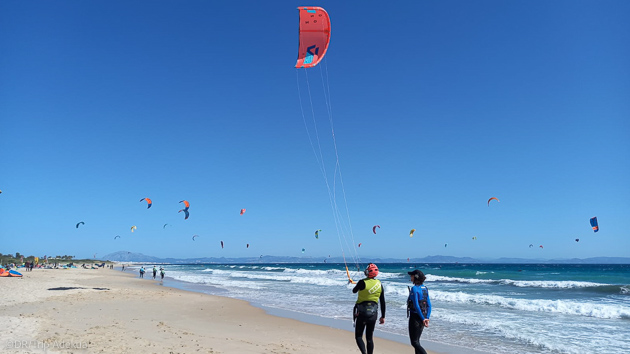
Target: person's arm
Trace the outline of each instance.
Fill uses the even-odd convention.
[[[379,300],[381,309],[381,313],[382,315],[380,321],[381,324],[385,323],[384,322],[386,310],[385,293],[384,288],[383,288],[380,295]]]
[[[364,280],[360,280],[353,289],[352,291],[353,293],[357,293],[359,291],[364,290],[366,286]]]
[[[427,289],[427,301],[428,307],[427,318],[426,318],[427,320],[430,319],[432,306],[431,305],[430,297]]]

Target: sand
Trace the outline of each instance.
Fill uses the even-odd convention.
[[[182,290],[161,285],[160,281],[138,278],[136,273],[107,269],[79,269],[36,269],[31,272],[22,272],[24,278],[0,278],[0,287],[3,301],[0,306],[0,352],[13,353],[249,353],[359,353],[352,332],[270,315],[244,301]],[[413,349],[410,345],[375,337],[375,353],[412,353]]]

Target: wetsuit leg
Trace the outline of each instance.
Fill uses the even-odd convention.
[[[365,319],[361,316],[359,315],[356,320],[355,327],[355,338],[357,345],[359,348],[362,354],[367,354],[365,346],[365,344],[362,337],[366,324]]]
[[[420,337],[424,328],[424,324],[421,318],[418,314],[411,313],[409,320],[409,325],[408,325],[410,341],[415,350],[415,354],[428,354],[420,344]]]
[[[374,318],[369,320],[366,324],[366,332],[367,352],[368,354],[372,354],[374,350],[373,333],[375,328],[376,322],[376,315]]]

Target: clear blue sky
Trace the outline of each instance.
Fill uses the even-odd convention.
[[[435,254],[476,257],[579,258],[630,254],[630,1],[412,1],[405,3],[318,1],[309,3],[290,1],[76,1],[0,1],[0,191],[0,252],[42,255],[68,254],[83,257],[123,250],[164,257],[303,256],[341,255],[341,248],[326,188],[305,127],[313,123],[304,70],[294,69],[298,42],[298,5],[324,6],[331,16],[332,36],[325,63],[308,71],[315,121],[327,171],[332,175],[334,163],[322,78],[329,83],[336,139],[353,234],[361,257],[422,257]],[[188,221],[178,212],[182,198],[191,203]],[[597,215],[601,230],[594,234],[588,222]],[[146,196],[154,200],[151,210],[138,200]],[[500,203],[485,204],[490,197],[500,198]],[[381,225],[376,236],[371,231],[374,224]]]

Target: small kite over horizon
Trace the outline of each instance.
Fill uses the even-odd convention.
[[[220,242],[222,249],[224,248],[224,243],[225,242],[221,241]]]
[[[187,200],[183,200],[178,203],[184,203],[185,207],[184,210],[188,210],[188,209],[190,205],[190,204]]]
[[[118,235],[114,237],[114,239],[122,237]]]
[[[179,213],[183,211],[185,214],[185,219],[186,221],[189,217],[189,213],[188,210],[184,209],[180,210],[177,212]]]
[[[315,238],[318,239],[319,237],[319,232],[323,231],[320,229],[321,230],[316,230],[315,233]]]
[[[134,225],[134,227],[133,225],[130,229],[132,233],[138,228]]]
[[[416,230],[417,229],[411,229],[409,235],[409,237],[413,237],[413,235]]]
[[[246,212],[246,208],[245,210],[244,208],[240,210],[240,215],[242,215]]]
[[[82,221],[76,224],[76,228],[79,228],[79,225],[84,225],[86,224]]]
[[[488,207],[489,205],[492,200],[497,200],[495,201],[500,202],[498,198],[494,197],[490,197],[492,198],[488,199],[488,203],[487,201]]]
[[[142,198],[139,202],[146,201],[148,206],[147,205],[147,209],[151,208],[152,204],[152,202],[150,198]]]
[[[380,230],[380,225],[377,225],[373,226],[373,233],[376,234],[376,228],[379,228]]]
[[[193,241],[195,241],[195,238],[200,236],[196,235],[194,235],[192,238]]]

